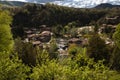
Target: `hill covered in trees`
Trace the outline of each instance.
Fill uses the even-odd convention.
[[[51,4],[42,5],[30,4],[26,4],[25,6],[21,7],[13,8],[15,7],[11,8],[10,9],[10,10],[13,14],[13,21],[11,27],[13,27],[17,29],[17,28],[21,29],[25,27],[29,27],[27,28],[33,27],[37,28],[41,26],[42,25],[46,25],[50,27],[54,27],[55,26],[60,25],[64,26],[72,22],[73,23],[74,23],[76,27],[85,26],[94,25],[96,24],[101,26],[103,24],[117,25],[120,21],[119,17],[115,20],[110,20],[115,17],[120,16],[119,8],[120,10],[120,8],[117,7],[113,8],[107,8],[95,9],[97,8],[87,9],[71,8],[59,6]]]

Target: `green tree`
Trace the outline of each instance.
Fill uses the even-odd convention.
[[[78,52],[79,54],[79,50],[80,50],[78,46],[75,44],[71,44],[68,48],[68,53],[74,57]]]
[[[11,25],[12,18],[10,16],[8,11],[0,11],[0,52],[3,51],[10,51],[13,47],[13,40],[11,32],[10,23]]]
[[[111,57],[111,61],[112,67],[113,69],[120,70],[120,56],[119,58],[120,54],[120,24],[119,24],[116,29],[115,34],[114,32],[113,37],[115,44],[116,48],[115,46],[113,53]]]
[[[120,24],[118,24],[118,25],[114,34],[113,33],[113,38],[116,46],[120,49]]]
[[[62,65],[61,65],[55,61],[53,60],[51,61],[47,61],[44,65],[44,63],[40,66],[41,65],[37,65],[37,66],[33,68],[33,72],[30,76],[31,79],[36,80],[66,80],[62,78],[64,77],[62,76],[63,74],[63,69]]]
[[[104,40],[100,38],[98,34],[95,34],[91,36],[89,40],[88,51],[88,55],[90,58],[94,58],[95,61],[101,60],[105,59],[108,63],[109,59],[109,51],[106,45]]]
[[[110,64],[112,69],[116,70],[120,70],[120,57],[119,59],[120,53],[120,49],[117,47],[115,47],[111,56]]]
[[[36,47],[34,47],[32,43],[23,43],[21,39],[20,40],[19,38],[15,40],[15,47],[14,45],[15,49],[16,53],[17,52],[20,59],[22,59],[22,61],[26,64],[31,65],[29,66],[34,65],[36,64],[36,60],[37,52]]]
[[[10,58],[9,55],[6,55],[10,53],[6,52],[0,52],[0,80],[26,80],[27,77],[28,79],[28,73],[30,72],[30,68],[29,67],[24,65],[21,61],[21,59],[20,61],[15,53],[13,57],[13,54]]]
[[[57,43],[55,39],[56,38],[51,37],[53,38],[50,40],[50,45],[48,46],[50,46],[48,51],[49,53],[49,55],[51,59],[59,57],[58,56],[58,52],[57,49],[58,51]]]
[[[68,59],[62,61],[62,63],[60,63],[56,60],[49,60],[44,63],[41,65],[38,64],[37,66],[33,68],[33,72],[34,73],[30,74],[30,78],[34,80],[109,80],[109,68],[107,68],[107,67],[103,65],[103,61],[101,61],[97,62],[97,63],[92,60],[94,59],[91,59],[82,55],[80,55],[85,53],[81,53],[79,54],[77,54],[74,60],[68,58]]]

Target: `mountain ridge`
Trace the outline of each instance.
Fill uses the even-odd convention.
[[[16,1],[0,1],[0,4],[3,4],[9,6],[23,6],[27,3],[26,2]]]
[[[120,7],[120,5],[113,5],[109,3],[103,3],[101,4],[100,4],[94,7],[95,8],[109,8]]]

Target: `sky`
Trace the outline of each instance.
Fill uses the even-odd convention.
[[[17,1],[28,2],[26,0],[3,0],[6,1]]]
[[[18,1],[27,2],[40,3],[38,2],[44,3],[51,2],[55,4],[64,6],[73,7],[80,8],[84,8],[88,7],[89,8],[94,7],[102,3],[109,3],[115,5],[120,5],[120,0],[2,0],[5,1]]]

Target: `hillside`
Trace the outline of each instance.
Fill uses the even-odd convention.
[[[0,1],[0,5],[1,4],[9,6],[23,6],[27,3],[25,2],[13,1]]]
[[[113,5],[108,3],[105,3],[98,5],[94,8],[113,8],[120,7],[120,5]]]
[[[82,8],[76,7],[78,8],[67,6],[61,6],[54,4],[47,3],[45,4],[38,4],[22,2],[12,1],[1,1],[0,10],[0,80],[120,80],[120,23],[120,7],[114,5],[108,4],[101,4],[94,8]],[[62,0],[65,1],[73,1],[78,2],[82,0]],[[98,1],[112,1],[110,0],[95,0]],[[45,2],[50,0],[40,0]],[[34,0],[26,0],[30,2]],[[87,0],[92,1],[94,0]],[[55,1],[51,0],[49,1]]]

